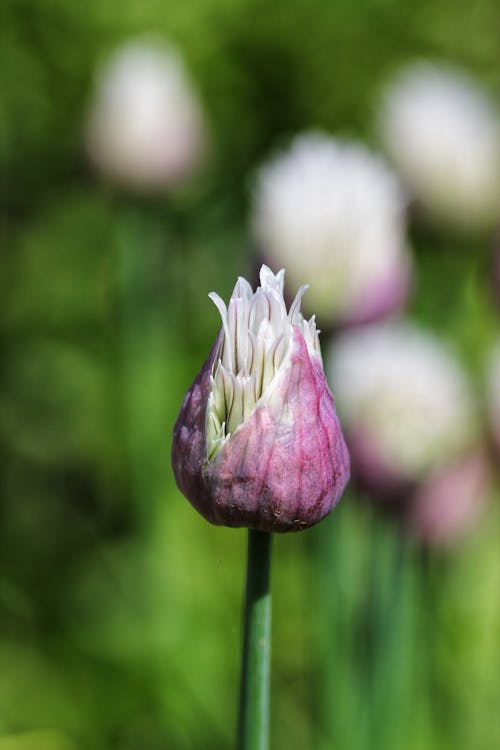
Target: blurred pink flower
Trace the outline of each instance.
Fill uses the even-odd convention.
[[[337,396],[337,404],[352,451],[353,464],[368,484],[380,489],[395,485],[420,481],[476,444],[479,431],[475,402],[467,379],[458,362],[437,338],[407,322],[400,322],[367,326],[361,329],[344,333],[331,347],[328,371]]]
[[[413,498],[409,516],[411,530],[422,541],[430,545],[443,546],[451,544],[461,539],[477,522],[487,505],[491,481],[491,467],[484,452],[471,452],[459,460],[430,476],[417,490]]]
[[[371,326],[345,333],[334,343],[330,351],[328,373],[335,388],[337,402],[351,456],[354,475],[363,487],[380,499],[396,501],[392,507],[404,513],[414,534],[428,544],[452,542],[471,527],[486,503],[490,472],[487,458],[483,450],[475,401],[467,379],[458,362],[437,338],[407,322]]]

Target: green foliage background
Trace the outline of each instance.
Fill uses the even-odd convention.
[[[500,6],[496,0],[397,2],[393,0],[297,0],[275,5],[259,0],[88,0],[4,0],[0,7],[0,332],[2,351],[0,390],[0,451],[2,458],[0,521],[0,750],[221,750],[234,746],[245,532],[209,527],[178,493],[171,474],[169,454],[172,427],[185,390],[207,354],[219,324],[206,294],[214,288],[227,298],[236,275],[253,271],[247,226],[248,182],[255,166],[291,134],[312,126],[373,141],[373,108],[383,79],[400,63],[420,55],[464,64],[500,100]],[[402,542],[398,530],[347,495],[336,512],[316,530],[275,540],[273,655],[273,748],[285,750],[374,748],[416,750],[493,750],[500,746],[500,565],[498,501],[475,534],[453,551],[427,556]],[[96,65],[120,40],[150,31],[173,40],[182,51],[205,104],[214,142],[211,163],[197,182],[176,195],[148,201],[116,193],[92,174],[82,149],[82,129]],[[492,238],[454,238],[428,228],[413,232],[417,254],[415,296],[409,313],[450,340],[480,384],[483,357],[498,330],[498,316],[487,284],[493,244]]]

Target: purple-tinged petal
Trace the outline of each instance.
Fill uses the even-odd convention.
[[[210,378],[214,363],[219,354],[223,333],[221,330],[202,368],[194,380],[183,401],[180,412],[174,427],[173,441],[171,455],[173,471],[178,486],[181,491],[204,516],[203,512],[197,503],[202,502],[202,496],[204,487],[203,478],[203,467],[207,460],[206,425],[206,417],[207,405],[210,389]]]

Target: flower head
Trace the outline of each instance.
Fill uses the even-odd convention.
[[[154,41],[141,40],[128,43],[116,51],[100,72],[86,130],[86,142],[89,155],[98,168],[110,179],[136,189],[145,191],[170,187],[181,181],[195,169],[201,159],[205,143],[205,131],[200,107],[187,76],[180,58],[173,49]]]
[[[379,115],[380,132],[387,152],[416,198],[427,210],[429,214],[459,228],[489,227],[495,223],[500,214],[500,130],[497,113],[493,104],[487,96],[468,75],[449,66],[439,66],[423,62],[412,65],[401,71],[387,87],[382,98]]]
[[[463,537],[475,526],[487,507],[491,488],[491,468],[487,456],[482,450],[472,451],[458,460],[431,475],[416,491],[409,513],[409,521],[412,532],[421,542],[433,546],[449,546]]]
[[[222,317],[222,328],[207,360],[185,397],[174,431],[172,462],[178,486],[200,513],[213,523],[275,531],[299,530],[318,522],[329,512],[340,496],[349,477],[349,458],[335,410],[333,399],[325,380],[314,316],[307,322],[300,312],[301,299],[306,287],[301,287],[288,313],[283,298],[284,270],[275,275],[264,265],[260,273],[260,286],[254,293],[246,280],[239,277],[227,307],[218,294],[210,294]]]
[[[395,323],[377,326],[345,334],[332,348],[329,370],[335,383],[339,410],[344,422],[352,457],[359,476],[372,489],[383,491],[422,481],[465,453],[476,444],[478,433],[477,414],[467,380],[458,363],[442,344],[432,336],[407,323]]]
[[[303,277],[312,279],[311,301],[317,314],[324,323],[356,322],[383,317],[404,303],[408,291],[410,263],[405,232],[405,198],[396,179],[382,159],[357,143],[340,141],[320,133],[309,133],[296,138],[286,153],[277,156],[261,168],[255,183],[252,228],[260,253],[273,263],[286,265],[289,282],[296,286]]]

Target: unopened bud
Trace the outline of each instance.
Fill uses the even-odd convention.
[[[185,397],[174,431],[172,462],[177,485],[198,511],[212,523],[271,531],[301,530],[320,521],[337,502],[349,478],[349,458],[332,397],[325,379],[314,317],[306,322],[300,311],[301,297],[307,287],[301,287],[288,313],[283,298],[284,271],[274,274],[264,265],[260,274],[261,286],[254,293],[246,280],[239,278],[227,307],[217,294],[210,295],[221,313],[222,328],[209,356]]]

